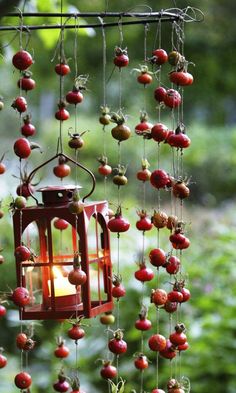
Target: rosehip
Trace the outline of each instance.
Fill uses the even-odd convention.
[[[16,98],[13,102],[11,106],[15,109],[20,113],[22,113],[26,111],[27,109],[27,102],[25,98],[20,96]]]
[[[155,304],[157,306],[161,306],[165,304],[167,300],[167,294],[165,290],[161,289],[155,289],[157,290],[152,290],[151,297],[151,302]]]
[[[158,248],[156,249],[152,249],[149,254],[150,263],[154,266],[159,267],[164,265],[166,261],[166,255],[164,251],[162,249]]]
[[[117,371],[116,367],[112,366],[110,361],[106,361],[108,362],[104,362],[103,366],[100,372],[102,378],[107,379],[112,379],[116,377],[117,375]]]
[[[158,189],[163,188],[167,185],[169,181],[169,177],[167,173],[163,170],[160,169],[153,171],[151,175],[150,180],[152,186]]]
[[[20,389],[27,389],[31,386],[32,380],[30,374],[29,374],[26,372],[21,372],[15,376],[15,385]]]
[[[20,307],[24,307],[25,305],[29,304],[30,300],[30,297],[29,292],[26,288],[22,287],[17,287],[13,292],[11,296],[11,300],[15,303],[14,304]]]
[[[31,56],[28,52],[24,50],[20,50],[13,56],[12,61],[13,65],[18,69],[22,71],[26,70],[28,68],[33,64],[33,60]]]
[[[166,339],[163,335],[159,334],[155,334],[150,337],[148,342],[149,348],[153,351],[163,351],[166,347]]]

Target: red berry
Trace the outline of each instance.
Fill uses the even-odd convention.
[[[59,230],[64,230],[68,228],[69,224],[67,221],[61,218],[57,218],[53,223],[54,227]]]
[[[120,215],[118,215],[113,218],[109,220],[108,225],[109,230],[112,232],[116,232],[120,233],[121,232],[125,232],[129,230],[130,224],[127,219],[126,219]]]
[[[171,256],[167,259],[166,270],[169,274],[177,274],[180,268],[181,263],[180,262],[179,258],[178,258],[174,256]]]
[[[140,370],[144,370],[144,369],[148,368],[149,365],[148,360],[146,356],[142,354],[139,355],[135,358],[134,363],[135,367]]]
[[[109,350],[113,353],[117,355],[120,355],[126,352],[127,350],[127,343],[123,340],[123,336],[121,332],[120,331],[116,331],[114,335],[115,335],[113,339],[110,339],[108,344]]]
[[[173,195],[178,198],[183,199],[184,199],[190,196],[190,191],[186,184],[183,182],[177,182],[173,185],[172,192],[173,190]]]
[[[182,250],[188,248],[190,245],[190,240],[186,237],[185,236],[184,242],[180,243],[172,243],[173,248],[176,249]]]
[[[187,341],[183,344],[179,345],[178,345],[177,349],[180,351],[184,351],[188,349],[189,347],[189,345]]]
[[[23,350],[27,342],[28,338],[26,334],[24,333],[19,333],[18,335],[17,333],[16,340],[16,344],[17,348],[21,349],[22,350]]]
[[[7,358],[3,355],[0,353],[0,369],[5,367],[7,364]]]
[[[6,167],[4,163],[2,162],[0,162],[0,175],[5,173],[6,169]]]
[[[166,255],[164,251],[162,249],[158,248],[156,249],[152,249],[149,254],[150,263],[154,266],[158,267],[163,266],[166,262]]]
[[[30,300],[30,296],[28,291],[26,288],[22,287],[17,287],[13,292],[11,296],[11,300],[15,303],[14,304],[20,307],[24,307],[25,305],[29,304]]]
[[[178,148],[186,148],[190,146],[191,142],[190,138],[185,134],[183,133],[174,133],[169,135],[168,134],[167,142],[170,146]]]
[[[64,358],[68,357],[69,353],[69,348],[68,348],[62,343],[55,349],[54,354],[57,358]]]
[[[176,355],[176,351],[174,346],[173,348],[173,344],[169,341],[171,340],[167,340],[166,344],[166,348],[162,351],[160,351],[160,355],[165,358],[170,360],[174,358]]]
[[[189,72],[179,71],[172,71],[169,75],[170,80],[171,82],[177,84],[175,85],[184,86],[191,85],[193,82],[193,78],[192,74],[188,73]]]
[[[153,225],[151,221],[151,219],[149,219],[146,215],[145,217],[141,217],[136,223],[136,228],[141,231],[147,231],[152,229]]]
[[[137,172],[136,176],[138,180],[145,182],[146,181],[150,180],[151,175],[151,171],[146,168],[143,169]]]
[[[100,372],[102,378],[107,379],[112,379],[116,377],[117,375],[117,371],[116,367],[112,366],[111,363],[112,362],[107,361],[109,362],[105,362]]]
[[[154,58],[152,58],[152,62],[158,65],[161,65],[168,61],[168,55],[166,51],[162,49],[157,49],[152,52]]]
[[[175,333],[177,332],[173,333],[169,336],[170,341],[175,345],[176,345],[176,346],[185,344],[185,343],[187,340],[187,338],[185,334],[183,333]]]
[[[58,391],[56,392],[64,393],[68,391],[70,387],[69,383],[67,382],[65,378],[60,377],[58,381],[55,383],[53,385],[54,390]],[[79,391],[79,393],[83,393],[81,392]]]
[[[129,59],[127,55],[122,54],[120,55],[115,57],[114,59],[114,63],[117,67],[121,68],[127,66],[129,63]]]
[[[160,334],[155,334],[150,337],[148,342],[149,348],[153,351],[163,351],[166,347],[166,338]]]
[[[72,268],[74,269],[70,271],[68,277],[68,281],[73,285],[77,285],[75,286],[82,285],[87,281],[87,276],[85,272],[82,269],[78,268]]]
[[[181,294],[183,295],[183,299],[182,299],[181,303],[188,301],[190,299],[191,295],[190,291],[186,288],[183,287],[181,290]]]
[[[160,142],[165,141],[168,135],[168,129],[165,125],[161,123],[158,123],[154,125],[151,130],[151,135],[154,140],[158,142]]]
[[[71,339],[76,340],[82,339],[85,335],[85,332],[83,328],[78,324],[73,324],[73,326],[69,329],[67,333],[68,333],[68,335]]]
[[[66,95],[66,101],[70,104],[72,104],[77,105],[77,104],[82,102],[83,100],[83,95],[80,91],[76,89],[77,90],[69,91]]]
[[[176,302],[172,302],[168,300],[167,301],[164,306],[165,311],[169,313],[172,313],[176,311],[178,307],[178,303]]]
[[[115,56],[113,60],[114,64],[118,67],[120,68],[125,67],[129,64],[129,59],[126,50],[122,50],[121,48],[117,47],[115,49]]]
[[[165,304],[167,300],[167,294],[165,290],[161,289],[155,289],[157,290],[153,290],[151,294],[151,302],[155,304],[157,306],[161,306]]]
[[[126,291],[123,285],[121,284],[117,285],[116,285],[112,287],[112,296],[115,298],[119,298],[125,296],[126,292]]]
[[[151,393],[165,393],[165,391],[161,389],[156,388],[152,390]]]
[[[168,293],[168,300],[171,302],[181,303],[183,299],[183,295],[180,291],[174,290]]]
[[[25,246],[21,245],[22,246],[18,246],[15,250],[15,255],[17,262],[21,262],[29,260],[31,256],[31,252],[29,248]]]
[[[158,189],[163,188],[167,185],[169,181],[169,177],[167,173],[163,170],[160,169],[153,171],[150,178],[150,182],[152,186]]]
[[[157,87],[154,92],[154,96],[155,100],[159,102],[160,104],[160,102],[164,102],[164,100],[166,96],[167,92],[165,88],[161,87]]]
[[[169,240],[173,243],[177,244],[181,244],[185,242],[186,237],[181,233],[180,232],[176,232],[172,234],[171,234],[169,238]]]
[[[145,264],[141,264],[139,270],[138,269],[135,273],[135,278],[140,281],[143,282],[151,281],[154,277],[154,275],[153,271],[149,268],[147,268]]]
[[[135,126],[135,133],[140,136],[144,136],[145,134],[150,133],[153,126],[154,125],[146,121],[141,121],[140,123]]]
[[[7,310],[6,309],[1,303],[0,305],[0,318],[6,315]]]
[[[55,72],[59,75],[63,76],[67,75],[70,71],[70,67],[66,64],[64,63],[60,63],[56,65],[55,68]]]
[[[112,169],[110,165],[107,164],[103,165],[103,164],[98,167],[98,171],[101,175],[106,176],[110,175],[112,173]]]
[[[140,84],[146,85],[152,83],[153,78],[152,77],[148,72],[142,72],[138,75],[137,80]]]
[[[20,138],[16,140],[14,144],[14,151],[17,156],[22,159],[25,159],[29,157],[31,153],[31,147],[29,141],[25,138]]]
[[[26,70],[28,68],[33,64],[33,60],[31,56],[28,52],[24,50],[20,50],[13,56],[12,61],[13,65],[18,69],[22,71]]]
[[[27,102],[25,98],[20,96],[16,98],[13,102],[11,106],[15,109],[20,113],[22,113],[26,111],[27,109]]]
[[[60,108],[55,114],[55,118],[58,120],[63,121],[68,120],[70,116],[69,112],[64,108]]]
[[[27,183],[23,182],[23,183],[17,186],[16,192],[18,196],[21,196],[27,199],[27,198],[31,196],[31,194],[30,193],[31,192],[33,195],[34,191],[34,187],[29,183]],[[31,191],[29,192],[29,189]]]
[[[141,318],[135,322],[135,328],[139,330],[144,331],[151,329],[152,325],[151,321],[146,318]]]
[[[61,179],[70,175],[71,171],[71,169],[69,165],[65,164],[60,164],[58,165],[53,168],[53,172],[55,176],[61,178]]]
[[[21,372],[15,376],[15,385],[20,389],[26,389],[30,387],[32,382],[31,376],[26,372]]]
[[[26,76],[24,76],[18,80],[17,84],[19,88],[25,91],[29,91],[34,89],[36,86],[36,84],[34,80],[28,76],[24,75]]]
[[[22,350],[28,351],[32,350],[35,346],[35,341],[34,341],[24,333],[19,333],[16,338],[16,344],[17,348],[21,349]]]
[[[30,118],[31,117],[27,116],[23,119],[24,121],[24,123],[22,127],[21,128],[21,134],[25,136],[26,137],[33,136],[35,134],[36,130],[33,124],[30,123]]]
[[[164,98],[164,101],[165,105],[171,108],[175,108],[179,106],[181,103],[181,95],[176,90],[172,89],[168,89]]]

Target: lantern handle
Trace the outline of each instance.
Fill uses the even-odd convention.
[[[80,163],[74,160],[70,157],[66,155],[63,153],[58,153],[52,157],[31,171],[26,180],[27,189],[31,197],[35,200],[37,205],[39,205],[39,203],[38,199],[34,196],[29,187],[29,185],[38,170],[45,166],[58,157],[64,156],[63,157],[68,161],[70,161],[82,169],[89,174],[92,180],[92,187],[88,194],[87,194],[82,198],[82,202],[84,202],[94,191],[96,184],[96,180],[94,174],[87,168]]]

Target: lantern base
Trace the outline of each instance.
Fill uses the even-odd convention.
[[[92,307],[89,313],[84,309],[82,303],[77,305],[58,308],[53,309],[49,308],[45,308],[44,304],[30,306],[23,308],[20,312],[20,320],[48,320],[67,319],[71,319],[75,318],[79,316],[84,316],[85,318],[89,318],[94,317],[100,314],[105,312],[112,311],[113,307],[113,301],[106,301],[102,302],[98,301],[93,301],[91,305]]]
[[[78,292],[72,295],[61,296],[57,296],[53,298],[54,307],[53,308],[52,300],[50,296],[43,301],[43,305],[45,309],[50,308],[62,309],[67,308],[72,306],[73,307],[74,306],[75,308],[80,306],[81,302],[80,292]]]

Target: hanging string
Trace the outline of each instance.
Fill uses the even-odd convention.
[[[23,14],[21,10],[19,9],[20,14],[19,17],[20,21],[19,23],[20,27],[19,34],[19,45],[21,51],[23,48],[22,42],[23,26]]]
[[[102,75],[103,95],[103,103],[102,107],[105,111],[107,107],[106,90],[106,73],[107,55],[106,36],[104,26],[104,22],[102,18],[98,17],[102,27],[101,29],[102,33]],[[107,126],[103,125],[103,156],[106,157],[106,127]],[[104,179],[104,194],[106,200],[107,198],[107,176],[105,176]]]
[[[144,62],[148,61],[147,60],[147,36],[149,29],[149,25],[147,24],[145,24],[144,29]]]
[[[120,38],[120,42],[119,46],[122,48],[124,38],[123,35],[123,28],[122,23],[122,19],[121,15],[118,22],[118,26]]]
[[[108,12],[109,6],[109,0],[105,0],[105,13]],[[109,386],[110,386],[110,385],[109,384]]]
[[[103,64],[102,68],[103,72],[103,105],[105,108],[106,104],[106,65],[107,61],[106,56],[106,36],[104,26],[104,22],[102,18],[100,17],[98,17],[99,20],[101,24],[102,28],[101,27],[102,35],[102,40],[103,46],[102,51],[103,57],[102,55],[103,60]]]
[[[60,63],[61,63],[65,60],[64,43],[64,30],[62,12],[63,14],[63,0],[61,0],[60,3],[60,13],[61,11],[60,24],[61,28],[59,40],[60,40],[60,47],[59,45],[60,50],[59,54],[60,58]],[[60,104],[61,102],[63,97],[64,83],[64,79],[62,75],[60,73],[59,86],[59,90]],[[60,152],[63,153],[62,133],[62,125],[63,121],[61,120],[60,119],[59,134],[59,144]]]
[[[74,36],[75,34],[74,43],[74,57],[75,75],[75,80],[78,76],[78,43],[79,25],[79,19],[77,15],[75,15],[75,27]]]
[[[157,22],[157,27],[154,41],[153,50],[157,49],[156,48],[156,45],[158,41],[158,47],[161,48],[161,22],[162,24],[161,19],[161,17],[160,17]]]

